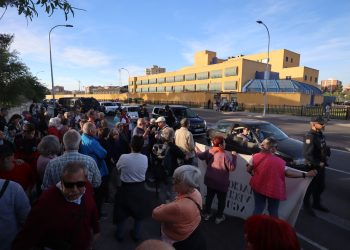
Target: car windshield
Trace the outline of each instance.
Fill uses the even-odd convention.
[[[139,108],[137,107],[128,107],[128,112],[138,112]]]
[[[99,105],[98,101],[92,98],[82,98],[81,100],[84,106],[85,105],[99,106]]]
[[[289,137],[284,133],[284,132],[274,125],[269,123],[267,124],[259,124],[255,126],[254,125],[255,129],[260,129],[261,133],[262,133],[264,138],[271,137],[272,137],[277,140],[283,140]]]
[[[197,117],[196,113],[190,109],[188,108],[172,108],[173,112],[176,117],[187,118],[193,118]]]
[[[225,132],[227,129],[231,124],[232,123],[223,122],[219,122],[216,126],[219,131],[221,132]]]
[[[107,106],[114,106],[113,103],[105,103],[102,105]]]

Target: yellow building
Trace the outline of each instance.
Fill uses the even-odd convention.
[[[192,92],[211,92],[215,93],[220,92],[240,92],[244,83],[251,79],[254,79],[256,71],[264,71],[266,66],[264,63],[250,60],[242,57],[232,58],[226,60],[218,59],[215,52],[209,51],[196,52],[193,66],[183,68],[177,71],[169,72],[148,76],[131,77],[129,84],[130,84],[129,92],[134,93],[162,93],[171,92],[175,93]]]
[[[267,58],[267,53],[263,53],[243,56],[231,57],[227,59],[218,59],[215,52],[205,50],[205,51],[196,52],[194,56],[194,65],[176,71],[147,76],[132,77],[130,83],[132,87],[129,92],[170,92],[215,90],[216,91],[240,91],[244,84],[249,80],[255,78],[255,73],[265,71]],[[318,77],[318,70],[302,66],[299,66],[300,60],[300,55],[294,52],[283,49],[270,52],[269,69],[270,71],[279,73],[279,79],[290,79],[309,84],[317,85]]]
[[[284,49],[279,50],[275,50],[270,52],[269,57],[269,63],[271,66],[271,72],[279,72],[279,78],[282,79],[293,80],[317,86],[318,81],[319,71],[315,69],[303,66],[300,66],[300,54]],[[256,54],[244,56],[243,58],[260,62],[266,63],[267,59],[267,53],[259,53],[261,54]]]
[[[186,102],[205,103],[209,101],[215,102],[217,98],[230,100],[235,99],[240,103],[252,105],[259,105],[263,104],[263,100],[264,84],[267,84],[267,96],[272,98],[267,98],[268,104],[275,105],[283,104],[286,105],[298,105],[319,104],[324,101],[319,91],[314,91],[311,89],[318,90],[317,86],[319,71],[308,67],[300,66],[300,54],[285,49],[270,51],[268,68],[271,73],[269,81],[264,83],[260,82],[263,78],[267,60],[267,53],[262,53],[250,55],[240,55],[223,59],[219,59],[214,51],[197,51],[194,56],[194,64],[175,71],[149,75],[130,77],[128,89],[129,93],[128,98],[140,98],[146,101],[155,102],[169,101],[174,102]],[[251,89],[247,90],[249,85],[254,85]],[[122,96],[116,98],[123,100]],[[284,85],[285,90],[281,90]],[[304,89],[302,92],[298,89]]]

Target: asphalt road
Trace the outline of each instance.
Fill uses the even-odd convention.
[[[327,143],[332,147],[332,155],[329,162],[329,166],[326,172],[326,189],[323,195],[323,203],[332,211],[329,213],[317,212],[317,218],[306,215],[301,209],[295,228],[303,250],[322,249],[348,249],[350,232],[350,151],[350,121],[330,121],[326,128],[325,134],[327,139]],[[244,249],[243,230],[244,220],[237,218],[229,218],[220,225],[216,225],[211,221],[202,223],[207,237],[208,250]],[[248,118],[261,119],[272,122],[283,130],[290,136],[297,139],[301,139],[304,134],[309,128],[309,118],[301,117],[269,115],[263,118],[259,114],[241,113],[218,113],[211,110],[194,109],[198,114],[207,120],[208,124],[212,124],[220,119],[232,117],[243,117]],[[106,203],[105,208],[109,215],[109,217],[102,221],[102,234],[96,245],[96,249],[134,249],[137,244],[132,242],[130,238],[126,238],[123,243],[117,242],[113,237],[115,229],[111,222],[111,205]],[[143,239],[155,238],[159,238],[159,224],[150,218],[145,221],[143,229]],[[150,193],[150,198],[155,205],[157,202],[154,198],[154,194]],[[203,141],[203,138],[196,138],[196,140]],[[131,220],[129,226],[131,230]]]

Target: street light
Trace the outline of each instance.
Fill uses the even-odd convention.
[[[128,74],[128,89],[127,96],[128,102],[129,100],[129,83],[130,75],[129,71],[125,68],[121,68],[120,67],[119,72],[121,72],[121,70],[125,70]]]
[[[57,25],[51,28],[49,32],[49,43],[50,59],[51,76],[52,90],[52,98],[55,99],[54,86],[53,73],[52,60],[51,43],[51,34],[52,30],[58,27],[73,27],[73,25],[68,25],[69,24],[65,25]]]
[[[269,55],[270,39],[270,35],[268,27],[260,20],[259,20],[255,22],[258,22],[256,23],[264,25],[267,31],[268,37],[268,52],[266,64],[266,70],[264,76],[265,81],[264,92],[264,103],[263,116],[267,115],[266,114],[266,110],[267,96],[267,82],[269,78]]]
[[[130,77],[130,74],[128,70],[125,68],[120,68],[119,71],[124,70],[128,73],[128,78],[129,76],[128,80]],[[129,80],[128,81],[128,86],[129,84]]]

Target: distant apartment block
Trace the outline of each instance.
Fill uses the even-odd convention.
[[[156,65],[152,65],[154,66],[151,68],[147,68],[146,71],[146,75],[151,75],[158,74],[166,72],[166,69],[164,68],[162,68]]]
[[[334,79],[331,78],[327,80],[322,80],[321,83],[321,90],[325,91],[326,90],[330,92],[332,92],[336,90],[338,86],[341,86],[342,85],[342,81],[341,81]]]
[[[124,93],[128,91],[128,88],[124,86],[120,87],[121,86],[86,86],[85,89],[85,94],[109,94],[120,93]]]
[[[55,87],[53,88],[55,93],[64,92],[65,91],[63,86],[61,86],[55,85],[57,86],[53,86]]]

